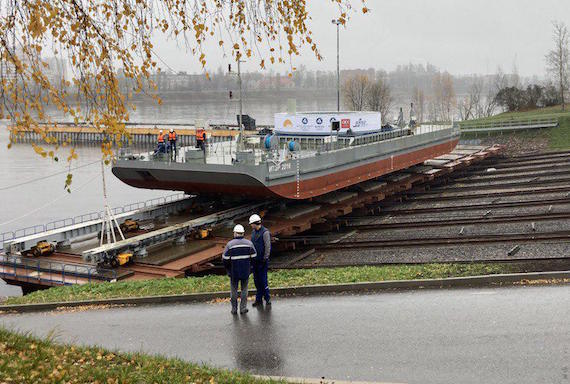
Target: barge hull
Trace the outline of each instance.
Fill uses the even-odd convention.
[[[452,137],[448,140],[414,150],[404,151],[346,169],[337,172],[333,171],[324,175],[313,177],[306,175],[284,183],[270,184],[265,184],[253,175],[242,173],[229,172],[222,167],[218,169],[206,166],[204,170],[196,169],[186,171],[182,169],[168,168],[161,169],[139,168],[131,163],[121,164],[113,168],[113,173],[124,182],[132,186],[140,188],[184,191],[190,194],[227,196],[232,195],[247,197],[266,198],[308,199],[388,174],[423,162],[429,159],[451,152],[459,141],[458,137]]]

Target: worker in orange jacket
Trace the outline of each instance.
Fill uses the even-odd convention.
[[[170,131],[168,135],[168,140],[170,145],[170,149],[171,159],[176,159],[177,152],[176,143],[177,137],[176,133],[173,128],[170,128]]]
[[[203,151],[205,151],[206,135],[204,128],[197,128],[196,131],[196,148],[200,148]]]
[[[166,153],[165,140],[162,129],[161,131],[160,129],[158,136],[157,137],[157,152],[160,153]]]

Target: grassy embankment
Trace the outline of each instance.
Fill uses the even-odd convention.
[[[138,353],[118,353],[95,347],[79,347],[55,343],[49,338],[45,340],[8,331],[0,327],[0,383],[62,383],[66,382],[95,383],[241,383],[277,383],[277,381],[269,381],[258,379],[246,374],[194,364],[177,359],[169,359],[157,356],[151,356]]]
[[[559,123],[558,127],[542,129],[534,129],[516,132],[506,132],[501,133],[497,132],[490,134],[491,137],[501,136],[510,137],[527,142],[531,142],[534,140],[547,140],[548,148],[552,150],[559,150],[570,149],[570,105],[567,105],[565,111],[562,111],[561,106],[550,107],[537,109],[521,112],[508,112],[499,114],[488,118],[472,120],[468,122],[470,124],[491,122],[499,120],[513,120],[526,119],[549,118],[558,118]],[[471,133],[462,135],[466,138],[484,137],[488,134],[475,134]]]
[[[524,271],[524,266],[508,263],[487,264],[483,263],[464,264],[456,263],[443,263],[441,264],[406,265],[369,266],[311,269],[285,270],[277,270],[269,273],[269,280],[272,287],[286,287],[328,284],[334,284],[396,280],[457,277],[504,273],[511,273]],[[9,298],[4,304],[17,304],[85,300],[92,300],[123,297],[137,297],[182,294],[222,291],[229,291],[229,279],[225,276],[206,276],[181,279],[170,278],[142,281],[106,283],[57,287],[35,292],[22,297]]]

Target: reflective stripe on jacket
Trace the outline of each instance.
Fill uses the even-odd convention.
[[[236,238],[227,243],[222,256],[223,261],[229,276],[230,275],[233,279],[248,279],[250,272],[250,263],[251,259],[256,257],[256,253],[255,248],[251,241],[244,238]]]
[[[158,134],[158,136],[157,140],[159,143],[163,143],[164,141],[164,135],[162,134]]]
[[[176,139],[176,132],[170,132],[168,135],[168,140],[171,141],[175,141]]]

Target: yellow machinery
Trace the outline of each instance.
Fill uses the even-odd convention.
[[[126,219],[120,226],[121,231],[124,233],[125,233],[139,229],[139,224],[137,221],[130,219]]]
[[[98,264],[99,267],[110,267],[114,268],[128,264],[133,258],[133,253],[129,252],[124,252],[117,255],[113,255],[105,254],[102,259]]]
[[[201,239],[205,239],[209,237],[212,230],[211,228],[202,228],[194,231],[193,235],[194,239],[201,240]]]
[[[134,253],[127,252],[119,254],[116,258],[119,266],[120,266],[124,265],[128,263],[132,260],[133,254]]]
[[[37,257],[41,256],[45,256],[53,254],[55,251],[55,245],[45,240],[43,241],[39,241],[36,245],[32,247],[30,251],[33,255]]]

